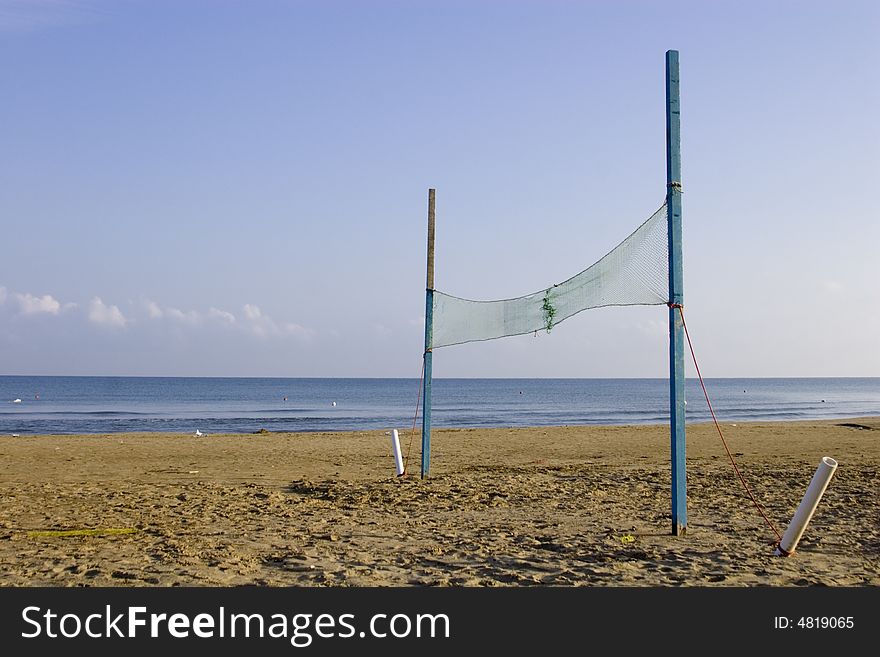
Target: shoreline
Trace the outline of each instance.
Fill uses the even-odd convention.
[[[688,424],[688,535],[670,536],[669,439],[667,425],[589,425],[519,428],[443,428],[433,431],[431,478],[395,477],[389,437],[383,431],[189,435],[176,433],[0,436],[0,582],[6,586],[289,586],[561,586],[729,586],[880,586],[880,417],[765,422],[723,422],[722,428],[746,480],[780,532],[784,531],[822,456],[832,456],[841,463],[794,557],[773,557],[774,538],[742,491],[712,424]],[[420,439],[405,431],[400,440],[411,471],[418,469]]]

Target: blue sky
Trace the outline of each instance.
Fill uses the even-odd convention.
[[[0,0],[3,155],[0,159],[0,218],[4,234],[0,274],[0,374],[224,375],[229,376],[418,376],[422,352],[427,187],[437,187],[437,289],[468,298],[506,298],[537,290],[569,277],[601,257],[661,205],[665,191],[664,52],[673,47],[681,52],[685,302],[689,326],[706,376],[880,376],[880,224],[874,198],[880,179],[879,5],[872,2],[757,2],[391,1]],[[666,309],[651,307],[588,311],[544,334],[437,350],[435,376],[666,376]]]

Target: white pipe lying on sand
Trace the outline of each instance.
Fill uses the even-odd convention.
[[[775,553],[778,556],[789,556],[794,552],[826,489],[838,465],[837,461],[830,457],[823,457],[816,472],[813,477],[805,494]]]
[[[398,430],[394,429],[391,433],[392,439],[392,447],[394,455],[397,476],[402,476],[404,473],[404,465],[402,457],[399,439]]]

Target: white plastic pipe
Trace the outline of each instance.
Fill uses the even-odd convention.
[[[775,553],[778,556],[789,556],[794,552],[826,489],[838,465],[837,461],[830,457],[823,457],[816,472],[813,477],[805,494]]]
[[[392,439],[392,444],[397,476],[402,476],[404,473],[404,466],[399,439],[398,430],[394,429],[391,433]]]

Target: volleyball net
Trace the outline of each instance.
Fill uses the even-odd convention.
[[[567,280],[533,293],[511,299],[484,301],[470,300],[449,295],[435,290],[433,294],[433,328],[427,345],[428,349],[544,331],[550,332],[559,323],[587,309],[610,306],[665,305],[668,300],[668,258],[667,207],[665,203],[624,240],[595,263]]]

